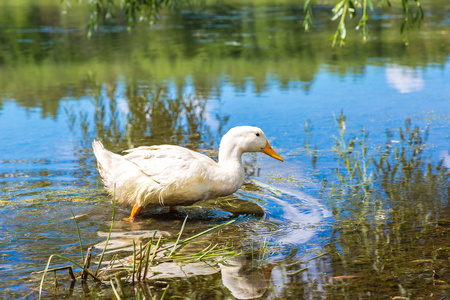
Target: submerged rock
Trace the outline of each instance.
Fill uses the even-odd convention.
[[[234,196],[229,197],[225,197],[217,199],[201,201],[196,203],[196,205],[204,209],[212,209],[219,210],[230,213],[235,215],[238,214],[245,214],[256,215],[260,216],[264,215],[264,211],[262,207],[255,203],[251,201],[238,198]]]

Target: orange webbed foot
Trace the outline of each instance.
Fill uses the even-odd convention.
[[[142,208],[142,207],[136,204],[133,207],[131,214],[129,218],[124,218],[125,221],[133,222],[135,221],[135,217],[138,215]]]

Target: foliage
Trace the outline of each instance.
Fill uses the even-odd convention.
[[[352,19],[360,15],[360,18],[355,29],[357,30],[361,29],[363,41],[366,41],[368,37],[368,31],[367,22],[369,18],[369,11],[374,12],[374,5],[372,0],[338,0],[337,4],[333,7],[332,11],[333,15],[332,20],[338,20],[338,26],[336,31],[332,38],[332,46],[335,46],[339,41],[340,45],[345,44],[347,36],[346,22],[348,19]],[[420,0],[401,0],[402,4],[402,10],[404,18],[399,31],[406,36],[403,37],[406,44],[408,41],[410,30],[416,26],[420,27],[422,21],[424,16],[422,6]],[[303,23],[305,30],[309,29],[312,23],[313,15],[312,6],[318,1],[305,0],[304,7],[305,18]],[[376,4],[380,7],[386,6],[391,7],[391,3],[390,0],[379,0]]]
[[[88,28],[89,35],[97,28],[98,24],[107,21],[116,21],[121,20],[125,21],[129,29],[135,26],[137,22],[143,21],[153,25],[157,21],[162,9],[168,7],[172,8],[180,6],[193,5],[198,5],[204,1],[196,0],[126,0],[122,1],[108,0],[93,0],[88,2],[91,8],[90,21]],[[347,37],[347,21],[354,18],[359,17],[359,20],[355,28],[361,30],[364,43],[368,37],[368,29],[367,22],[369,19],[369,13],[373,13],[374,9],[374,3],[370,0],[338,0],[332,9],[332,20],[338,22],[337,29],[332,37],[332,44],[333,48],[338,42],[341,45],[345,44]],[[400,28],[400,32],[404,35],[404,40],[407,44],[411,28],[419,27],[424,16],[423,10],[420,0],[401,0],[403,16],[403,21]],[[316,0],[304,0],[303,7],[304,18],[303,25],[305,31],[309,31],[313,23],[313,7],[318,5]],[[390,0],[378,0],[375,4],[379,7],[392,7]],[[70,5],[69,0],[61,0],[65,1],[66,5]]]
[[[106,21],[117,20],[124,20],[130,29],[135,26],[137,22],[147,22],[150,24],[154,24],[158,19],[161,10],[166,7],[173,8],[182,5],[190,4],[191,0],[128,0],[124,1],[112,0],[90,0],[89,4],[91,8],[90,20],[88,28],[88,34],[91,35],[93,30],[97,29],[98,24]],[[70,5],[70,0],[62,0],[68,8]]]

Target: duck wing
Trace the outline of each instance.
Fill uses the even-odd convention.
[[[169,185],[175,182],[181,182],[198,179],[200,176],[204,178],[208,176],[208,170],[214,169],[217,163],[209,157],[182,147],[169,145],[162,145],[158,146],[144,146],[132,149],[126,150],[127,153],[124,157],[138,166],[141,171],[147,175],[153,180],[162,185]]]

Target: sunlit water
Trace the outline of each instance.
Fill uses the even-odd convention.
[[[375,152],[385,144],[387,130],[398,130],[409,119],[422,129],[431,126],[426,146],[426,158],[435,165],[444,158],[443,166],[449,168],[450,122],[450,77],[448,47],[442,46],[448,33],[441,33],[442,23],[435,24],[436,32],[427,52],[419,46],[425,35],[418,35],[404,53],[411,61],[404,62],[398,49],[389,54],[389,49],[405,48],[401,43],[388,40],[378,46],[368,43],[366,54],[362,55],[355,41],[343,49],[330,49],[325,34],[293,35],[301,7],[262,7],[229,10],[223,19],[211,23],[207,13],[175,12],[164,16],[163,21],[152,29],[140,27],[130,34],[121,26],[106,27],[92,40],[87,40],[83,30],[83,9],[56,20],[9,20],[4,13],[0,18],[1,28],[8,28],[2,34],[16,50],[2,50],[0,129],[0,293],[8,298],[35,297],[41,275],[29,274],[44,269],[49,255],[56,254],[80,260],[80,245],[72,215],[87,215],[79,223],[84,248],[104,242],[112,214],[111,196],[105,195],[89,145],[94,138],[102,139],[112,151],[119,152],[131,146],[156,143],[181,144],[214,156],[222,134],[232,127],[245,124],[261,127],[278,153],[286,160],[282,163],[260,154],[246,156],[247,184],[235,195],[240,199],[258,204],[264,211],[264,215],[236,215],[219,211],[182,209],[179,214],[154,214],[146,211],[134,225],[120,220],[129,215],[129,208],[119,205],[116,214],[114,245],[120,244],[120,235],[135,231],[160,231],[175,236],[187,214],[186,233],[197,232],[234,218],[236,222],[208,238],[217,242],[231,241],[239,249],[259,248],[267,241],[269,251],[264,275],[251,282],[254,297],[260,297],[261,288],[268,298],[295,298],[301,295],[326,295],[328,279],[351,270],[358,274],[358,261],[347,268],[335,266],[333,255],[349,251],[337,239],[332,210],[322,189],[324,179],[336,165],[331,148],[339,134],[336,121],[342,110],[346,117],[347,134],[357,136],[363,126],[369,134],[368,146]],[[196,285],[201,286],[204,297],[211,297],[217,288],[230,297],[243,298],[252,296],[233,289],[236,271],[222,266],[212,272],[213,278],[199,276],[178,283],[179,290],[192,295]],[[307,139],[320,150],[318,168],[314,170],[304,143]],[[151,109],[130,100],[155,99],[158,88],[163,88],[165,98]],[[448,208],[441,213],[431,212],[436,220],[449,219]],[[391,297],[402,295],[400,289],[389,287],[384,294]],[[318,27],[325,31],[334,26],[319,18]],[[291,275],[304,267],[309,267],[307,275]],[[78,298],[83,292],[78,284],[71,295]],[[239,260],[237,264],[250,265],[248,256]],[[305,130],[305,123],[311,124],[310,137]],[[58,6],[50,6],[49,11],[60,13]],[[174,108],[168,104],[175,99],[181,100]],[[396,229],[386,224],[385,234]],[[62,266],[68,263],[56,260],[54,266]],[[127,115],[137,120],[133,128]],[[105,109],[105,113],[99,120],[99,109]],[[35,59],[29,61],[26,48]],[[305,49],[319,53],[305,55]],[[331,253],[311,261],[307,261],[325,253]],[[96,255],[102,247],[95,247]]]

